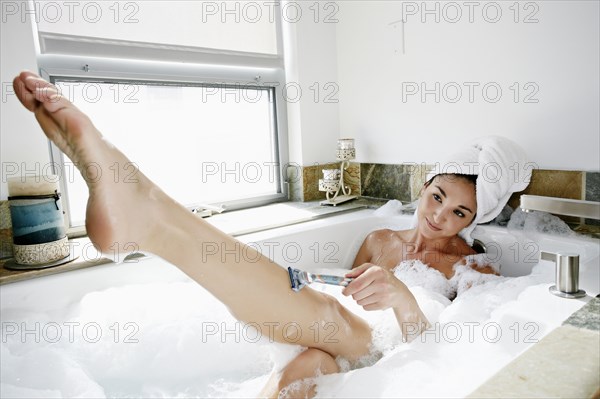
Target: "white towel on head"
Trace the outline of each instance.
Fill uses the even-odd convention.
[[[486,136],[475,140],[464,149],[448,158],[446,162],[438,164],[427,176],[427,180],[438,174],[443,173],[477,174],[476,188],[477,213],[473,222],[458,234],[470,245],[473,241],[471,234],[477,224],[489,222],[499,215],[512,193],[524,190],[530,182],[533,164],[527,161],[527,156],[523,149],[511,140],[498,136]],[[413,228],[417,223],[417,211],[413,220]]]

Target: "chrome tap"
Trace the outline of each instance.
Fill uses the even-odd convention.
[[[549,290],[552,294],[565,298],[578,298],[586,296],[586,291],[579,289],[579,254],[573,253],[553,253],[542,251],[540,251],[540,260],[546,260],[555,262],[555,278],[556,284],[550,287]]]
[[[592,219],[600,220],[600,202],[589,201],[550,197],[530,195],[521,195],[520,200],[520,207],[523,211],[528,212],[534,210],[547,212],[560,215],[580,217]]]

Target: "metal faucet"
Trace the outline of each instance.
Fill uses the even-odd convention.
[[[553,294],[563,298],[578,298],[586,296],[586,291],[579,289],[579,254],[573,253],[553,253],[542,251],[540,251],[540,260],[546,260],[555,262],[555,276],[556,284],[549,287],[549,291]]]
[[[520,207],[523,211],[528,212],[534,210],[547,212],[555,214],[587,218],[600,220],[600,202],[589,201],[550,197],[530,195],[521,195],[520,200]]]

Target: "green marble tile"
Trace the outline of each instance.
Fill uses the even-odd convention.
[[[5,200],[0,202],[0,258],[12,257],[12,227],[10,215],[9,202]]]
[[[396,199],[405,202],[410,202],[412,197],[411,174],[411,170],[404,165],[368,164],[363,163],[360,170],[362,195],[370,197],[388,199]]]
[[[585,200],[592,201],[600,202],[600,172],[585,172]],[[591,225],[600,225],[600,221],[593,219],[586,219],[586,224]]]
[[[4,229],[9,228],[12,226],[11,222],[10,213],[9,202],[6,200],[2,200],[4,201],[0,201],[0,229]]]
[[[319,179],[323,179],[322,169],[336,169],[340,168],[340,162],[331,162],[333,163],[321,164],[317,164],[303,167],[302,179],[303,191],[303,201],[312,201],[326,198],[326,193],[319,191]],[[360,165],[356,163],[350,163],[344,173],[344,184],[350,188],[352,194],[360,195],[361,189],[360,185],[361,183],[360,179],[361,171]]]
[[[528,186],[524,191],[515,193],[509,198],[508,205],[515,209],[519,207],[520,201],[520,197],[522,194],[573,199],[583,199],[583,186],[584,172],[578,171],[548,170],[537,169],[533,169],[531,180]],[[576,225],[581,223],[582,219],[570,216],[556,215],[568,224]]]

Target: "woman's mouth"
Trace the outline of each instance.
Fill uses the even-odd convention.
[[[425,218],[427,223],[431,230],[432,229],[434,231],[439,231],[442,229],[434,225],[430,222],[428,218]]]

